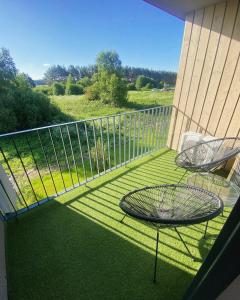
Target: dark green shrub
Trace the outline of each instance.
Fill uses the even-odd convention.
[[[4,132],[27,129],[45,125],[50,123],[55,119],[61,118],[61,113],[59,109],[54,105],[50,101],[48,97],[42,93],[33,91],[30,88],[26,89],[22,89],[16,86],[12,86],[11,90],[0,96],[0,104],[2,108],[0,114],[0,131]]]
[[[77,83],[83,87],[84,88],[86,88],[92,84],[92,82],[90,78],[86,76],[82,78],[77,82]]]
[[[65,89],[63,84],[59,83],[53,83],[52,87],[52,91],[53,95],[64,95],[65,93]]]
[[[132,91],[136,90],[135,84],[133,83],[128,83],[127,86],[128,91]]]
[[[158,85],[159,90],[160,89],[163,89],[164,87],[164,82],[162,81],[160,81]]]
[[[90,101],[98,100],[100,99],[99,88],[98,90],[98,86],[96,83],[90,86],[85,89],[85,94],[86,98]]]
[[[137,90],[141,90],[142,88],[146,88],[147,83],[148,84],[151,84],[151,88],[155,87],[155,85],[156,85],[154,80],[151,78],[141,75],[139,76],[138,77],[136,81],[136,85],[135,85]]]
[[[53,91],[52,87],[50,87],[46,85],[39,85],[41,86],[37,86],[33,88],[33,91],[42,93],[46,95],[53,95]]]
[[[67,95],[80,95],[84,93],[84,90],[82,86],[78,84],[71,84],[68,86]]]

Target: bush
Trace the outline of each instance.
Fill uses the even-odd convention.
[[[66,87],[66,94],[69,95],[80,95],[84,93],[84,90],[82,86],[78,84],[71,84],[68,86],[68,90]]]
[[[147,83],[145,87],[144,86],[143,90],[149,90],[154,88],[154,84],[152,83]]]
[[[53,95],[64,95],[65,93],[65,89],[63,84],[59,83],[53,83],[52,87],[52,91]]]
[[[162,81],[160,81],[158,85],[159,90],[160,89],[163,89],[164,87],[164,82]]]
[[[100,100],[107,104],[112,104],[116,106],[118,106],[126,103],[127,101],[127,86],[126,81],[117,75],[113,73],[114,74],[111,74],[106,71],[102,70],[103,71],[98,72],[94,78],[95,82],[92,86],[88,87],[85,93],[87,99],[91,101],[94,100]]]
[[[10,131],[27,129],[48,124],[53,120],[58,118],[61,114],[59,109],[54,105],[50,101],[48,97],[42,93],[33,91],[29,88],[25,89],[20,89],[19,87],[13,86],[5,94],[1,94],[0,99],[0,104],[2,108],[0,114],[0,132],[8,132]]]
[[[33,91],[42,93],[46,95],[53,95],[53,91],[52,88],[46,85],[39,85],[41,86],[37,86],[33,88]]]
[[[135,84],[133,83],[128,83],[127,86],[128,91],[132,91],[136,90]]]
[[[100,99],[99,88],[98,90],[98,86],[96,83],[94,84],[93,85],[86,88],[85,90],[85,94],[86,98],[90,101],[98,100]]]
[[[148,85],[146,84],[151,84],[151,88],[155,87],[155,85],[156,85],[154,80],[152,78],[141,75],[139,76],[138,77],[136,81],[136,85],[135,85],[137,90],[141,90],[142,88],[147,88],[146,86]]]
[[[84,88],[85,88],[89,87],[92,83],[91,79],[89,77],[85,76],[86,77],[81,78],[77,83],[83,87]]]

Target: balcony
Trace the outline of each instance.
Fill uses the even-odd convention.
[[[6,242],[9,298],[14,299],[143,299],[180,299],[204,260],[231,210],[225,208],[224,215],[210,221],[207,238],[203,238],[205,224],[180,228],[181,235],[197,260],[193,262],[174,230],[164,229],[160,231],[157,284],[153,284],[152,278],[155,250],[156,231],[141,222],[128,217],[120,224],[123,214],[118,204],[123,195],[134,189],[146,186],[183,181],[189,175],[184,169],[176,168],[175,161],[176,152],[166,147],[172,107],[159,107],[136,112],[47,127],[31,131],[1,136],[1,155],[2,163],[14,186],[16,193],[15,202],[9,203],[11,213],[1,215],[7,220]]]

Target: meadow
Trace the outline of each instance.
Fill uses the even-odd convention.
[[[157,148],[157,143],[165,146],[171,112],[168,108],[167,113],[158,111],[145,113],[123,116],[120,119],[113,117],[64,126],[41,130],[19,135],[11,139],[7,138],[1,140],[1,147],[15,178],[10,173],[3,157],[0,153],[0,160],[19,193],[18,209],[68,189],[94,177],[119,164]],[[87,101],[84,96],[53,96],[51,100],[60,108],[62,112],[70,116],[71,121],[80,120],[107,115],[114,115],[118,113],[129,112],[152,107],[172,105],[173,92],[153,92],[149,91],[135,92],[129,92],[129,101],[125,107],[116,107],[104,104],[99,101]]]
[[[125,106],[121,107],[115,107],[110,105],[104,104],[100,101],[88,101],[84,95],[78,96],[51,96],[52,102],[56,104],[61,110],[63,112],[71,117],[75,120],[81,120],[89,118],[102,116],[120,113],[153,107],[161,105],[171,105],[173,101],[173,92],[171,91],[162,92],[158,91],[128,91],[128,102]]]

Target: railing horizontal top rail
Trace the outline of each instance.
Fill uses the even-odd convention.
[[[29,129],[13,132],[8,133],[0,134],[0,138],[14,136],[20,134],[28,133],[32,132],[46,129],[51,128],[62,126],[71,125],[85,122],[97,120],[110,118],[115,116],[115,117],[132,114],[135,114],[139,112],[143,112],[150,111],[154,109],[158,109],[164,107],[164,108],[173,107],[173,105],[166,105],[168,106],[162,105],[158,105],[160,106],[153,107],[151,108],[143,109],[132,111],[122,113],[114,114],[107,115],[98,117],[84,119],[82,120],[73,121],[61,123],[50,125]]]

